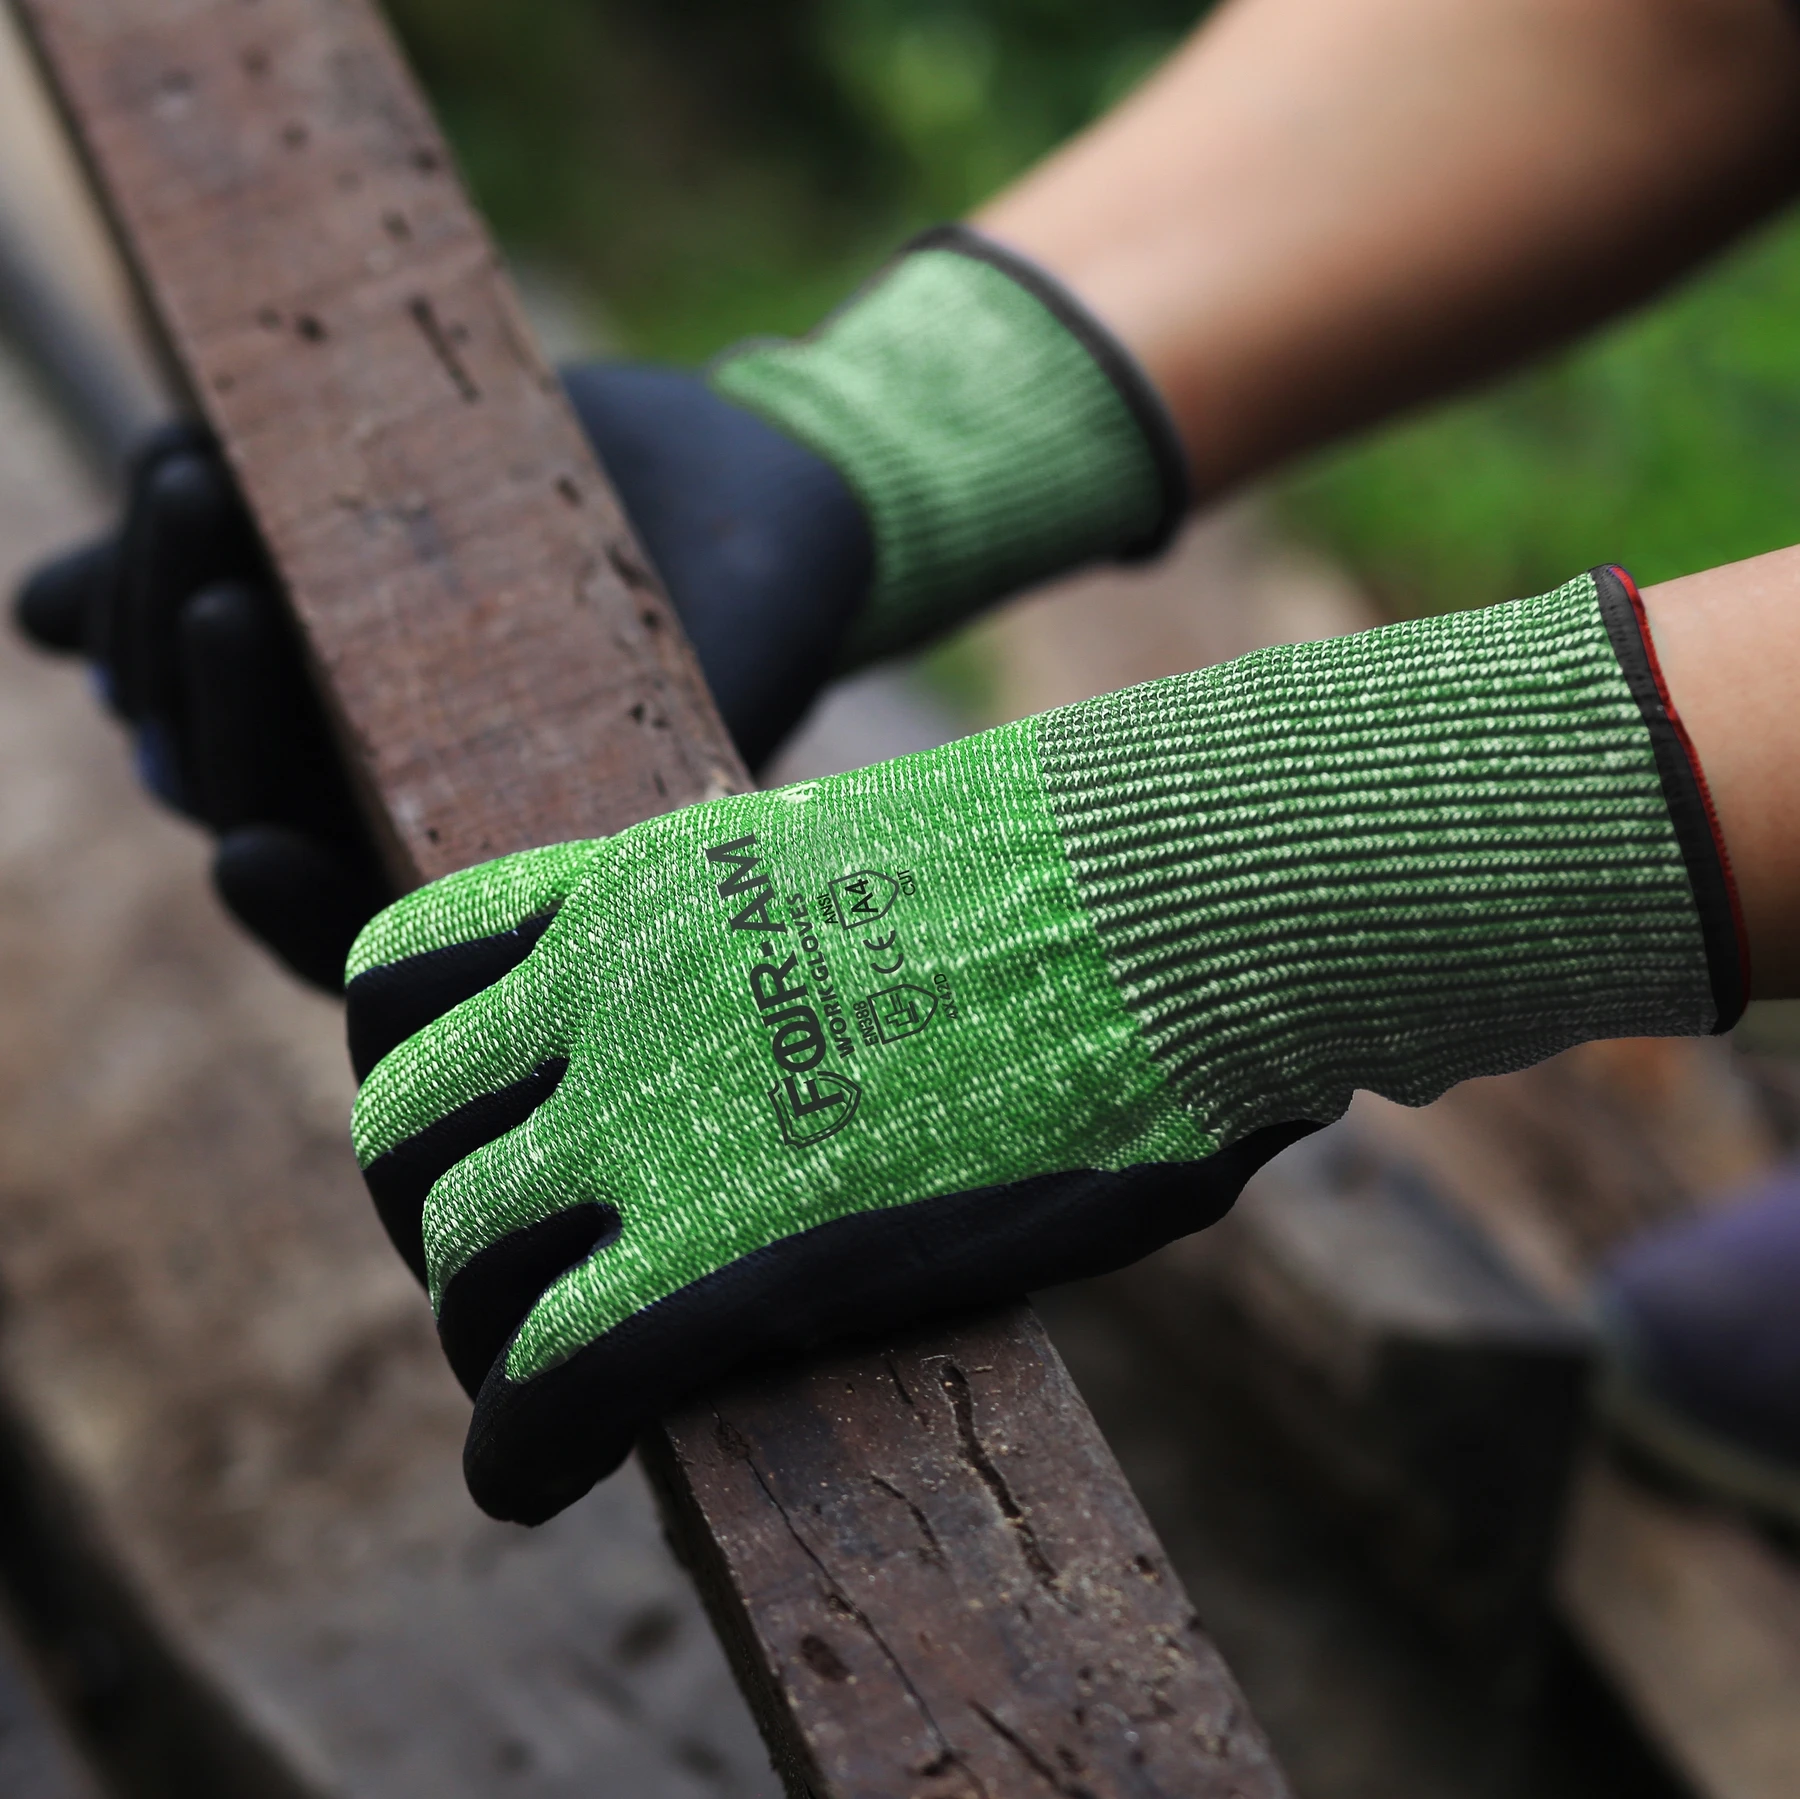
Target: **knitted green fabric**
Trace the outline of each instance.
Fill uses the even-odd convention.
[[[864,1208],[1080,1166],[1108,1169],[1209,1156],[1219,1145],[1170,1089],[1118,993],[1072,883],[1027,722],[847,776],[676,812],[608,842],[509,859],[425,890],[373,922],[353,952],[350,975],[455,939],[479,915],[491,929],[563,902],[555,923],[520,970],[385,1059],[358,1096],[354,1142],[365,1167],[470,1097],[518,1082],[552,1055],[572,1059],[563,1085],[527,1126],[452,1169],[433,1191],[424,1226],[434,1296],[491,1241],[581,1197],[614,1207],[631,1222],[621,1241],[546,1300],[510,1353],[516,1379],[556,1363],[594,1335],[770,1241]]]
[[[1278,1117],[1334,1118],[1359,1086],[1420,1106],[1463,1079],[1525,1067],[1583,1039],[1710,1032],[1718,1018],[1690,875],[1639,709],[1599,618],[1593,575],[1545,597],[1324,642],[1283,647],[1048,714],[1039,725],[1046,784],[1082,895],[1120,989],[1172,1084],[1225,1141]]]
[[[649,1407],[752,1349],[1115,1264],[1217,1215],[1247,1171],[1304,1123],[1335,1118],[1359,1084],[1417,1104],[1466,1076],[1512,1068],[1597,1034],[1704,1033],[1719,1020],[1690,844],[1676,827],[1658,754],[1588,577],[1541,599],[1254,655],[852,774],[676,812],[601,843],[563,846],[475,869],[405,899],[366,929],[349,963],[351,1004],[459,952],[554,914],[521,961],[385,1054],[357,1099],[354,1144],[395,1234],[395,1169],[406,1175],[447,1345],[481,1395],[470,1480],[502,1516],[542,1515],[509,1472],[523,1454],[533,1489],[571,1498],[543,1419],[605,1414],[614,1460]],[[593,1229],[540,1251],[546,1229],[584,1207]],[[1143,1174],[1173,1163],[1188,1170],[1146,1209]],[[531,1095],[522,1118],[483,1112],[505,1093]]]
[[[914,645],[989,603],[1097,558],[1133,554],[1159,545],[1186,503],[1179,449],[1157,399],[1121,348],[1042,277],[968,232],[935,233],[804,341],[747,347],[715,365],[713,384],[834,464],[868,512],[875,546],[874,589],[853,630],[846,660],[864,661]]]

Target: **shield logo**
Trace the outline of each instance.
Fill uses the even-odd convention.
[[[847,930],[864,928],[882,920],[891,909],[900,893],[899,883],[884,873],[864,870],[831,882],[832,898],[840,926]]]
[[[807,1077],[790,1075],[767,1091],[785,1142],[796,1147],[818,1143],[844,1128],[854,1118],[861,1099],[861,1088],[852,1078],[829,1071],[822,1071]]]
[[[925,988],[910,984],[901,984],[869,996],[876,1028],[883,1043],[891,1043],[921,1032],[931,1021],[939,1004],[937,995]]]

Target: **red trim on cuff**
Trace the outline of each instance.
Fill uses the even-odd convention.
[[[1645,650],[1647,663],[1664,711],[1687,759],[1703,804],[1724,879],[1732,915],[1742,993],[1747,1003],[1751,993],[1751,966],[1748,939],[1737,882],[1706,776],[1684,723],[1669,693],[1640,593],[1632,575],[1620,565],[1608,565],[1620,581],[1630,601]]]

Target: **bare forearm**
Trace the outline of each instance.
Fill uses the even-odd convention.
[[[1650,294],[1800,189],[1800,21],[1782,0],[1231,0],[1138,96],[991,204],[976,222],[1058,272],[1125,339],[1164,391],[1187,441],[1201,493],[1216,492],[1312,445],[1509,365]]]

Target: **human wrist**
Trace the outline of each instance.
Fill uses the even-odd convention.
[[[964,227],[948,227],[916,239],[875,281],[805,340],[740,348],[714,365],[714,387],[822,455],[843,475],[869,514],[876,561],[868,601],[851,630],[844,660],[859,663],[911,646],[1001,598],[1094,560],[1154,555],[1172,535],[1189,502],[1182,446],[1156,392],[1129,354],[1079,302],[1034,265]]]

